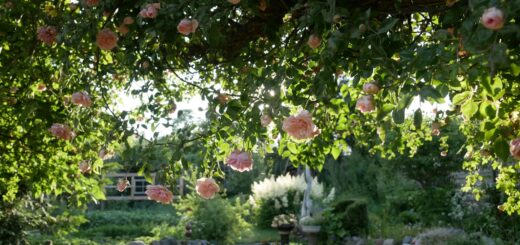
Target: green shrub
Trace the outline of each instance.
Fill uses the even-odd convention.
[[[203,239],[221,244],[233,244],[235,240],[248,232],[250,226],[243,218],[242,206],[236,207],[226,200],[218,197],[210,200],[206,200],[194,195],[189,195],[177,205],[178,210],[184,214],[175,230],[177,239],[184,237],[184,231],[187,224],[190,224],[192,229],[191,239]]]
[[[367,203],[363,200],[350,199],[342,198],[332,203],[330,207],[325,210],[324,215],[326,221],[324,225],[324,229],[329,235],[342,238],[348,235],[353,235],[360,236],[368,234],[369,225]]]

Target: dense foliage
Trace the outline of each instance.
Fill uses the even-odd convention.
[[[297,165],[301,163],[320,170],[328,154],[336,158],[348,148],[346,138],[355,139],[353,144],[370,148],[370,152],[393,158],[399,151],[412,153],[443,124],[424,125],[421,107],[413,113],[413,123],[406,123],[407,111],[414,97],[436,103],[452,101],[452,111],[435,111],[435,123],[462,118],[461,131],[468,137],[463,146],[468,154],[463,167],[471,171],[466,188],[479,196],[480,169],[491,165],[497,174],[497,188],[508,196],[498,208],[510,214],[520,211],[520,191],[518,187],[518,162],[509,154],[520,154],[520,145],[509,148],[509,142],[520,136],[519,73],[520,1],[462,0],[367,1],[303,0],[272,1],[268,0],[243,0],[235,5],[223,0],[187,1],[183,0],[141,1],[106,0],[86,0],[79,3],[68,0],[38,1],[20,1],[4,0],[0,8],[0,161],[0,195],[8,210],[23,196],[62,195],[71,203],[80,205],[104,197],[98,181],[103,165],[102,159],[115,142],[123,142],[141,129],[155,130],[160,125],[171,127],[176,104],[192,94],[198,94],[209,102],[207,132],[181,131],[170,145],[173,151],[166,166],[170,180],[191,162],[183,155],[185,148],[197,142],[204,144],[201,175],[223,177],[220,165],[235,148],[246,151],[271,152],[275,141],[279,154]],[[303,109],[309,112],[298,115],[307,118],[312,117],[311,128],[299,136],[281,121]],[[115,106],[120,91],[140,95],[144,103],[136,110],[128,111]],[[89,172],[78,170],[78,164],[85,161],[91,165]],[[377,89],[362,86],[373,80],[377,83]],[[157,144],[157,131],[148,143]],[[293,140],[294,136],[308,138],[313,140]],[[484,11],[496,7],[483,18]],[[267,125],[266,116],[274,122]]]

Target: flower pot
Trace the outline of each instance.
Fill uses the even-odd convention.
[[[280,244],[283,245],[288,245],[289,243],[289,236],[290,232],[294,229],[294,225],[292,224],[282,224],[277,227],[278,231],[280,235]]]
[[[302,225],[301,228],[302,232],[305,233],[317,233],[321,230],[321,226],[317,225]]]
[[[308,243],[308,245],[317,245],[317,233],[321,230],[321,226],[311,225],[302,225],[301,228],[302,232],[304,233],[307,239]]]

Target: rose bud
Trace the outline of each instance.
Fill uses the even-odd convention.
[[[520,160],[520,138],[516,138],[510,142],[510,152],[513,157],[518,160]]]
[[[311,35],[310,35],[308,40],[307,42],[308,46],[312,48],[313,49],[314,49],[320,46],[321,42],[321,40],[317,35],[313,34]]]
[[[492,30],[498,30],[502,28],[504,24],[504,19],[503,12],[495,7],[491,7],[493,8],[486,9],[481,18],[481,22],[484,26],[485,27]]]
[[[363,91],[368,94],[377,94],[379,92],[380,88],[378,84],[374,81],[370,81],[372,82],[366,83],[363,86]]]
[[[266,127],[271,123],[272,119],[269,115],[265,114],[260,117],[261,125],[264,127]]]
[[[92,103],[92,102],[88,94],[87,93],[82,91],[83,92],[77,92],[72,94],[71,98],[71,102],[74,104],[85,107],[90,107]]]
[[[134,23],[135,21],[133,17],[128,16],[124,18],[123,23],[126,25],[130,25]]]

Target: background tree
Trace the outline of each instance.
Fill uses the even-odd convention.
[[[422,112],[420,108],[414,113],[414,126],[405,123],[405,112],[414,97],[436,103],[452,101],[454,110],[438,113],[444,118],[462,118],[461,131],[467,136],[466,151],[472,153],[463,166],[474,173],[468,179],[467,189],[478,195],[478,169],[491,165],[497,172],[497,187],[508,196],[501,209],[511,214],[520,210],[518,183],[518,161],[510,157],[509,142],[520,136],[518,67],[520,1],[461,0],[367,1],[244,0],[235,5],[225,1],[207,0],[203,1],[165,0],[156,2],[111,0],[86,0],[78,3],[67,0],[41,1],[6,1],[2,2],[0,23],[1,139],[0,191],[3,201],[9,203],[25,195],[71,195],[70,201],[79,205],[93,198],[102,198],[96,179],[102,165],[99,151],[134,134],[138,128],[155,128],[179,102],[192,94],[199,94],[210,103],[206,116],[209,121],[208,135],[183,134],[184,142],[201,141],[204,145],[202,168],[205,176],[224,176],[218,165],[236,148],[248,151],[270,152],[275,140],[281,156],[320,170],[328,154],[337,157],[348,147],[344,139],[353,135],[358,145],[370,147],[372,153],[379,152],[386,157],[408,150],[413,153],[430,134],[430,128],[421,126]],[[311,140],[296,141],[283,132],[282,121],[302,109],[308,110],[321,133]],[[145,97],[148,102],[134,111],[118,111],[114,105],[116,95],[120,90]],[[94,174],[87,176],[78,174],[77,163],[89,160]],[[182,143],[167,164],[174,166],[182,160]],[[267,128],[261,125],[261,115],[267,115],[275,122]],[[363,89],[363,85],[375,80],[379,89]],[[511,153],[518,157],[520,146],[511,145]],[[389,131],[399,135],[390,142]],[[149,144],[157,144],[157,136]]]

